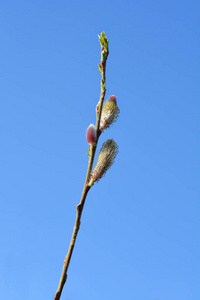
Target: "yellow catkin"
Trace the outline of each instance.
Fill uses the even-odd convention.
[[[107,128],[117,120],[118,116],[120,111],[118,107],[115,103],[107,101],[104,105],[102,111],[101,117],[100,128],[102,131]]]

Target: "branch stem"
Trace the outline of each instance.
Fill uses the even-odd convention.
[[[96,143],[91,146],[91,148],[88,165],[85,182],[84,185],[80,202],[76,207],[76,212],[77,210],[75,222],[71,239],[67,255],[66,255],[64,260],[63,267],[59,283],[58,288],[55,294],[54,299],[55,300],[59,300],[64,286],[67,279],[67,273],[71,258],[75,244],[78,232],[80,227],[81,221],[81,217],[86,198],[91,186],[89,185],[88,184],[90,180],[93,163],[97,146],[98,140],[101,134],[101,130],[99,129],[102,109],[106,91],[105,86],[105,80],[106,62],[108,54],[108,50],[107,48],[106,57],[106,58],[101,55],[101,63],[102,69],[101,76],[102,74],[101,85],[101,90],[100,99],[98,105],[96,124],[97,138],[97,139]]]

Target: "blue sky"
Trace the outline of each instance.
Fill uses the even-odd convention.
[[[0,1],[0,35],[1,39],[0,98],[0,202],[1,208],[0,231],[1,240],[0,255],[0,287],[2,299],[15,300],[53,299],[59,280],[65,255],[70,241],[76,213],[75,207],[79,202],[85,177],[88,160],[87,155],[88,146],[85,136],[86,129],[90,123],[95,123],[95,109],[100,93],[100,75],[98,69],[100,58],[100,46],[97,35],[104,31],[110,40],[110,52],[107,64],[106,98],[115,93],[121,113],[118,122],[103,134],[99,142],[99,147],[107,138],[112,138],[119,144],[119,153],[114,164],[103,179],[90,190],[84,209],[81,226],[69,270],[68,279],[61,300],[122,300],[199,300],[200,263],[199,254],[199,152],[199,3],[195,1],[98,1],[18,1]]]

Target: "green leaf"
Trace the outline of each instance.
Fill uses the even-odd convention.
[[[101,64],[98,64],[100,74],[101,73],[102,75],[102,68]]]
[[[87,154],[90,159],[91,153],[91,147],[88,148],[88,153]]]
[[[100,36],[98,35],[100,42],[100,43],[102,46],[102,47],[106,49],[107,52],[108,48],[108,41],[109,39],[105,36],[105,32],[103,31]]]

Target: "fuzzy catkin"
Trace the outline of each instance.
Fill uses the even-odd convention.
[[[114,140],[112,139],[108,139],[102,146],[102,147],[99,153],[97,163],[92,172],[92,180],[93,182],[97,181],[104,176],[106,172],[111,166],[114,162],[114,160],[118,152],[118,146]]]
[[[114,96],[112,96],[106,101],[103,107],[101,117],[100,128],[103,132],[104,129],[106,129],[117,120],[118,116],[120,111],[116,103],[116,97]],[[111,99],[110,99],[111,97],[115,97],[114,101]]]

